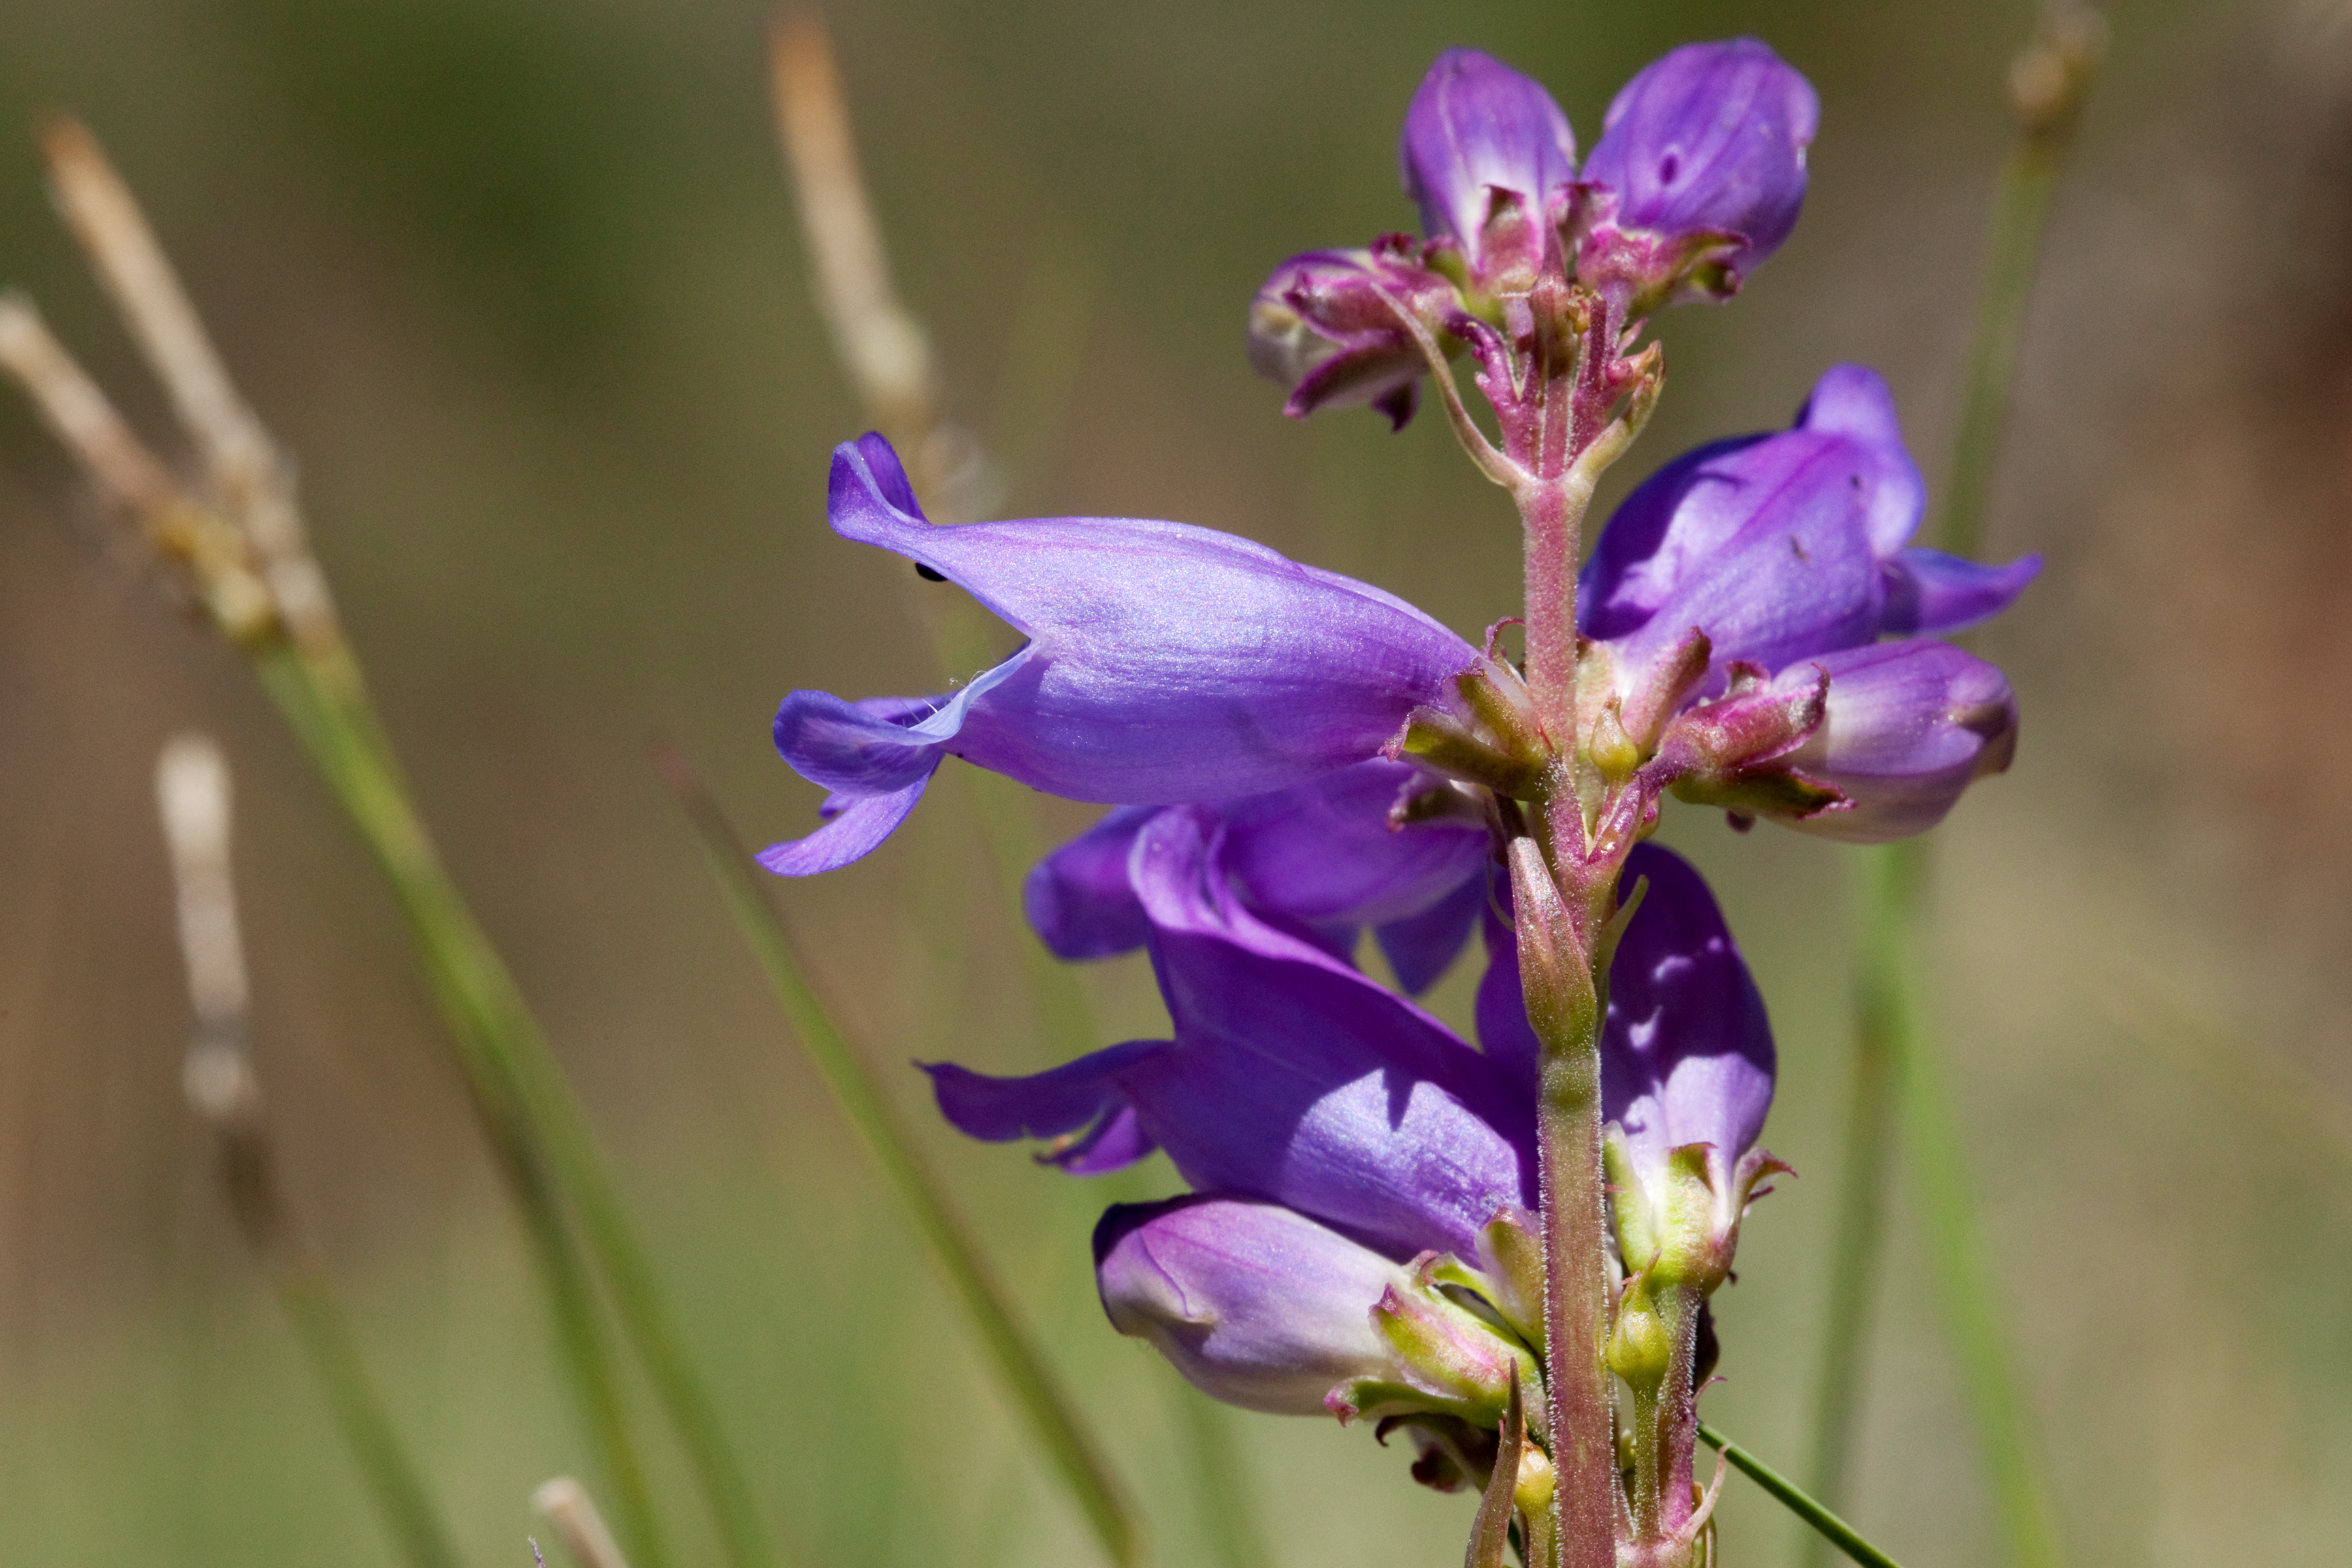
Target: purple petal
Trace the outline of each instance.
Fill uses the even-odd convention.
[[[1895,636],[1951,632],[1977,625],[2005,610],[2039,574],[2043,559],[2038,554],[2025,556],[2004,566],[1987,565],[1926,548],[1910,548],[1885,563],[1885,604],[1881,630]]]
[[[1033,650],[1026,647],[954,692],[940,699],[882,699],[853,703],[819,690],[793,691],[781,706],[772,729],[776,748],[791,766],[811,782],[844,795],[877,795],[898,790],[934,771],[946,747],[963,731],[972,704],[995,687],[1018,675]]]
[[[929,781],[928,770],[908,784],[887,794],[831,796],[821,812],[822,826],[802,839],[775,844],[760,852],[755,859],[767,870],[782,876],[807,876],[835,869],[866,857],[891,834],[911,811]]]
[[[818,692],[793,693],[778,715],[778,746],[796,770],[838,792],[878,794],[898,789],[945,752],[1069,798],[1127,804],[1214,799],[1286,787],[1376,754],[1416,706],[1439,697],[1448,678],[1476,658],[1464,640],[1391,594],[1297,563],[1246,540],[1173,522],[1118,519],[1047,519],[934,528],[904,505],[904,476],[894,461],[877,468],[879,437],[837,448],[831,479],[830,521],[844,537],[888,548],[959,584],[1032,639],[1024,647],[914,723],[898,722]]]
[[[1118,1085],[1120,1074],[1136,1063],[1173,1048],[1166,1041],[1132,1041],[1102,1049],[1040,1074],[1018,1078],[1002,1078],[976,1073],[952,1063],[918,1063],[931,1079],[941,1116],[965,1135],[986,1142],[1052,1138],[1077,1131],[1124,1101]]]
[[[1542,222],[1576,173],[1573,133],[1564,114],[1542,85],[1481,52],[1456,47],[1441,55],[1426,75],[1409,107],[1400,146],[1401,174],[1406,193],[1420,206],[1425,236],[1457,239],[1475,271],[1481,262],[1481,244],[1496,194],[1516,196],[1531,217]]]
[[[1360,926],[1397,924],[1397,941],[1415,947],[1415,966],[1444,968],[1466,938],[1475,905],[1450,913],[1439,908],[1475,878],[1487,858],[1486,829],[1480,823],[1447,818],[1391,826],[1389,813],[1405,789],[1430,778],[1410,765],[1374,759],[1293,788],[1218,804],[1221,869],[1258,914],[1345,959],[1353,951]],[[1141,946],[1150,924],[1128,880],[1128,856],[1136,834],[1155,808],[1122,808],[1047,857],[1030,875],[1024,895],[1031,923],[1054,952],[1067,959],[1099,957]],[[1426,931],[1412,922],[1430,917]]]
[[[1648,879],[1647,893],[1626,931],[1612,966],[1610,999],[1602,1045],[1603,1115],[1620,1125],[1637,1163],[1659,1169],[1671,1149],[1708,1142],[1725,1192],[1731,1169],[1759,1136],[1772,1094],[1777,1058],[1764,1003],[1701,876],[1685,860],[1661,847],[1644,843],[1628,859],[1622,893],[1630,896],[1636,878]]]
[[[931,1079],[935,1099],[943,1117],[965,1135],[985,1142],[1010,1142],[1024,1138],[1060,1139],[1085,1131],[1045,1157],[1073,1175],[1092,1176],[1122,1168],[1151,1153],[1157,1145],[1121,1088],[1122,1072],[1173,1047],[1166,1041],[1136,1041],[1114,1046],[1039,1074],[1020,1079],[982,1075],[951,1063],[918,1064]]]
[[[1106,1213],[1095,1234],[1097,1284],[1106,1312],[1118,1331],[1153,1342],[1193,1385],[1224,1402],[1274,1414],[1323,1415],[1325,1395],[1336,1384],[1388,1373],[1392,1363],[1372,1321],[1371,1310],[1390,1289],[1410,1288],[1404,1271],[1384,1258],[1284,1207],[1218,1197],[1190,1196],[1147,1205],[1118,1205]]]
[[[1129,883],[1128,865],[1137,831],[1161,807],[1117,807],[1080,836],[1051,852],[1032,869],[1024,884],[1024,908],[1031,927],[1057,957],[1073,961],[1107,957],[1141,947],[1149,935],[1149,921]]]
[[[1772,684],[1793,687],[1829,674],[1826,717],[1814,735],[1785,760],[1787,766],[1832,785],[1848,796],[1848,805],[1786,822],[1801,830],[1851,842],[1883,842],[1921,832],[1939,822],[1974,779],[2006,770],[2014,753],[2019,712],[2011,689],[2000,669],[1947,643],[1912,638],[1829,654],[1781,672]]]
[[[1809,655],[1867,643],[1878,634],[1885,592],[1879,556],[1900,548],[1917,525],[1924,496],[1917,471],[1901,442],[1882,381],[1862,366],[1839,366],[1825,375],[1791,431],[1720,442],[1678,458],[1637,488],[1609,521],[1580,580],[1580,621],[1587,634],[1616,644],[1622,671],[1643,671],[1695,626],[1713,639],[1713,672],[1705,690],[1717,689],[1729,661],[1747,658],[1773,668]]]
[[[1192,1184],[1281,1201],[1402,1257],[1432,1247],[1470,1254],[1480,1229],[1504,1203],[1532,1203],[1531,1107],[1496,1067],[1427,1014],[1307,943],[1261,922],[1212,874],[1213,817],[1198,811],[1171,811],[1154,820],[1137,842],[1135,881],[1154,925],[1153,957],[1177,1037],[1177,1050],[1140,1062],[1119,1079],[1145,1125]]]
[[[1453,891],[1423,911],[1379,925],[1374,931],[1378,944],[1407,994],[1418,995],[1440,980],[1461,952],[1487,902],[1485,876],[1475,873],[1459,881]]]
[[[1479,823],[1447,819],[1391,826],[1389,813],[1405,789],[1429,777],[1408,764],[1373,759],[1293,788],[1224,803],[1218,808],[1223,823],[1223,864],[1243,898],[1256,910],[1313,924],[1381,924],[1422,913],[1448,896],[1486,862],[1486,829]]]
[[[1733,268],[1741,272],[1775,252],[1795,226],[1806,189],[1806,151],[1818,129],[1818,99],[1805,79],[1756,39],[1680,47],[1646,68],[1622,89],[1606,113],[1603,134],[1587,160],[1582,180],[1615,195],[1614,226],[1673,238],[1702,235],[1735,235],[1745,242]]]
[[[1157,1147],[1131,1106],[1117,1105],[1072,1146],[1048,1156],[1048,1161],[1073,1176],[1088,1177],[1121,1170],[1154,1152]]]

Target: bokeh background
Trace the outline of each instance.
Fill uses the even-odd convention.
[[[803,1568],[1090,1561],[1092,1546],[1012,1427],[927,1261],[803,1065],[645,758],[656,734],[677,737],[763,842],[813,822],[814,793],[769,750],[775,702],[798,686],[855,695],[927,689],[903,563],[835,541],[821,519],[832,444],[862,428],[812,299],[773,142],[760,0],[7,0],[0,5],[0,126],[68,107],[113,151],[182,266],[262,417],[299,457],[317,542],[445,848],[540,1008],[652,1236],[764,1508]],[[2042,584],[1979,645],[2012,672],[2027,718],[2014,771],[1977,790],[1944,830],[1932,942],[1938,1023],[2068,1544],[2084,1565],[2325,1560],[2352,1533],[2352,7],[2341,0],[2122,0],[2034,300],[1989,553],[2046,551]],[[1508,611],[1517,542],[1502,502],[1458,458],[1440,421],[1285,420],[1240,353],[1243,310],[1276,260],[1407,225],[1392,139],[1430,57],[1455,42],[1499,53],[1550,84],[1589,142],[1614,88],[1664,48],[1755,31],[1810,74],[1824,100],[1808,213],[1792,243],[1723,310],[1682,309],[1659,322],[1673,384],[1612,493],[1691,443],[1782,423],[1829,363],[1856,359],[1893,382],[1922,463],[1938,475],[1996,167],[2009,135],[2001,78],[2031,24],[2021,5],[1023,1],[831,5],[858,132],[904,293],[929,322],[953,413],[999,459],[1002,511],[1171,515],[1370,578],[1469,632]],[[187,727],[220,733],[239,771],[236,849],[259,997],[258,1049],[301,1215],[352,1295],[403,1426],[479,1564],[525,1563],[530,1489],[584,1463],[541,1331],[542,1313],[389,900],[245,669],[114,545],[70,468],[14,398],[0,398],[0,1564],[389,1563],[393,1558],[225,1211],[177,1085],[186,1023],[152,763]],[[1727,1382],[1711,1418],[1801,1466],[1837,1187],[1851,969],[1849,868],[1839,851],[1760,829],[1745,838],[1700,813],[1668,836],[1708,870],[1774,1010],[1783,1053],[1770,1143],[1803,1174],[1762,1205],[1719,1301]],[[919,1078],[898,1064],[946,1056],[997,1071],[1049,1058],[1017,964],[1028,940],[974,837],[976,776],[944,773],[913,825],[879,856],[783,897],[825,984],[886,1078],[919,1111]],[[1143,1500],[1169,1563],[1206,1559],[1177,1402],[1197,1396],[1099,1320],[1086,1231],[1104,1195],[921,1120],[997,1257]],[[2001,1558],[1989,1492],[1942,1337],[1932,1273],[1899,1184],[1881,1292],[1853,1512],[1899,1559],[1950,1568]],[[1470,1504],[1407,1481],[1405,1455],[1327,1424],[1234,1416],[1248,1494],[1282,1567],[1454,1560]],[[0,262],[159,438],[161,404],[47,207],[29,134],[0,136]],[[1737,1479],[1723,1516],[1729,1561],[1793,1562],[1798,1527]],[[1153,1027],[1139,961],[1087,976],[1108,1037]],[[666,1458],[685,1561],[710,1558],[682,1472]],[[1075,828],[1082,808],[1043,806],[1044,826]]]

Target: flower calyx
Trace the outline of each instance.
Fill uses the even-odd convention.
[[[1374,406],[1400,430],[1417,408],[1419,380],[1430,368],[1413,326],[1449,353],[1460,347],[1448,324],[1463,310],[1456,283],[1441,268],[1460,267],[1450,245],[1416,246],[1408,237],[1393,234],[1365,249],[1312,251],[1279,265],[1252,300],[1246,345],[1253,368],[1292,390],[1284,413],[1297,418],[1326,407]]]
[[[1452,679],[1451,700],[1443,706],[1429,703],[1414,710],[1384,752],[1391,760],[1411,762],[1447,777],[1485,787],[1506,798],[1536,799],[1552,759],[1528,689],[1517,669],[1490,647],[1489,651]]]
[[[1846,805],[1846,796],[1836,786],[1791,766],[1789,760],[1822,725],[1827,710],[1831,677],[1817,667],[1811,680],[1774,682],[1760,666],[1737,659],[1729,667],[1730,684],[1723,696],[1680,713],[1664,726],[1653,766],[1656,783],[1690,803],[1720,806],[1736,814],[1803,818]]]
[[[1663,1161],[1644,1168],[1622,1130],[1612,1124],[1603,1137],[1603,1160],[1614,1193],[1612,1206],[1621,1255],[1637,1268],[1627,1284],[1627,1310],[1620,1312],[1621,1323],[1638,1303],[1671,1290],[1687,1290],[1702,1300],[1730,1276],[1741,1221],[1749,1204],[1771,1189],[1760,1185],[1770,1174],[1793,1173],[1791,1167],[1762,1149],[1751,1149],[1729,1165],[1710,1142],[1693,1142],[1669,1150]],[[1620,1369],[1630,1384],[1637,1381],[1633,1373]],[[1629,1353],[1639,1346],[1629,1340]]]
[[[1457,1417],[1481,1428],[1499,1426],[1516,1378],[1534,1387],[1538,1378],[1534,1355],[1492,1305],[1486,1280],[1450,1255],[1426,1251],[1406,1267],[1407,1282],[1391,1285],[1370,1310],[1372,1327],[1393,1358],[1391,1367],[1381,1374],[1352,1379],[1333,1388],[1324,1403],[1344,1423],[1363,1415],[1378,1418],[1422,1414]]]

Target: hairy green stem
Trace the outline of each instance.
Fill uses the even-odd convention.
[[[1864,1568],[1900,1568],[1894,1559],[1869,1542],[1832,1510],[1741,1446],[1703,1422],[1697,1425],[1697,1436],[1814,1529],[1818,1535]]]
[[[788,934],[751,858],[713,800],[674,752],[660,757],[664,776],[694,826],[731,912],[771,983],[786,1018],[844,1115],[879,1166],[948,1279],[1016,1405],[1113,1563],[1125,1565],[1140,1562],[1143,1542],[1131,1509],[1097,1441],[1017,1315],[1006,1292],[895,1110],[848,1043],[808,981]]]

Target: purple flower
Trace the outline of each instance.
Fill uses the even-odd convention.
[[[1583,172],[1586,208],[1577,268],[1586,282],[1627,289],[1634,315],[1677,298],[1724,299],[1738,290],[1747,272],[1778,249],[1795,226],[1806,189],[1806,153],[1818,125],[1818,100],[1806,79],[1757,39],[1681,47],[1644,68],[1616,97]]]
[[[1573,133],[1564,114],[1542,85],[1481,52],[1457,47],[1441,55],[1423,80],[1408,110],[1400,144],[1401,174],[1407,194],[1419,207],[1426,237],[1455,241],[1473,276],[1483,279],[1499,264],[1528,268],[1540,259],[1545,239],[1563,214],[1576,161]]]
[[[1117,1221],[1098,1252],[1104,1299],[1123,1331],[1144,1332],[1206,1391],[1261,1408],[1299,1408],[1305,1379],[1365,1356],[1360,1321],[1330,1303],[1335,1278],[1364,1314],[1385,1306],[1381,1332],[1406,1364],[1400,1394],[1366,1371],[1330,1406],[1348,1414],[1408,1406],[1463,1413],[1491,1394],[1492,1345],[1461,1337],[1423,1296],[1383,1297],[1371,1263],[1339,1249],[1328,1232],[1432,1279],[1485,1291],[1507,1319],[1512,1298],[1491,1267],[1489,1231],[1533,1205],[1535,1045],[1518,998],[1516,948],[1502,920],[1489,920],[1493,961],[1479,999],[1480,1051],[1409,1002],[1251,912],[1219,869],[1220,816],[1200,807],[1159,812],[1135,836],[1130,869],[1176,1037],[1119,1045],[1030,1079],[992,1079],[945,1064],[929,1067],[941,1112],[963,1132],[982,1139],[1056,1138],[1055,1163],[1091,1173],[1164,1147],[1189,1184],[1222,1199],[1280,1205],[1321,1227],[1314,1232],[1210,1205]],[[1769,1095],[1773,1049],[1760,1004],[1701,879],[1668,851],[1644,844],[1628,864],[1652,883],[1619,948],[1602,1058],[1610,1113],[1662,1134],[1713,1139],[1736,1159],[1752,1141]],[[1238,1325],[1228,1355],[1175,1323],[1224,1310]],[[1184,1214],[1185,1244],[1159,1248],[1148,1236],[1169,1212]],[[1265,1320],[1269,1293],[1296,1289],[1301,1306],[1282,1329]],[[1146,1232],[1150,1275],[1124,1238]]]
[[[1924,516],[1925,490],[1883,379],[1864,366],[1835,365],[1820,379],[1790,431],[1719,441],[1675,458],[1639,486],[1612,514],[1580,578],[1579,620],[1586,634],[1611,645],[1622,688],[1659,666],[1694,626],[1709,637],[1712,659],[1701,692],[1720,690],[1731,662],[1744,659],[1775,670],[1814,655],[1867,645],[1883,634],[1950,631],[1981,621],[2007,607],[2040,571],[2038,555],[1993,568],[1907,544]]]
[[[1434,815],[1424,820],[1395,820],[1407,802],[1462,800],[1467,813],[1477,810],[1454,787],[1406,764],[1374,759],[1289,789],[1219,804],[1218,870],[1252,911],[1345,959],[1354,952],[1361,929],[1370,925],[1409,994],[1433,984],[1460,950],[1485,900],[1483,872],[1490,858],[1487,826],[1475,815]],[[1150,927],[1129,876],[1130,850],[1156,808],[1115,809],[1091,829],[1049,855],[1028,875],[1024,900],[1030,923],[1051,950],[1065,959],[1094,959],[1143,946]]]
[[[1016,652],[953,693],[933,700],[890,699],[852,703],[818,690],[792,693],[775,719],[776,746],[794,770],[832,792],[824,826],[807,838],[765,850],[761,864],[786,876],[828,870],[868,854],[907,816],[944,755],[955,754],[1040,789],[1082,800],[1144,804],[1223,798],[1288,786],[1375,755],[1415,706],[1439,699],[1449,678],[1476,658],[1468,644],[1412,606],[1371,586],[1297,563],[1247,540],[1176,522],[1066,517],[935,528],[923,518],[894,452],[876,435],[835,450],[828,504],[830,522],[843,537],[887,548],[966,589],[1030,639]]]

